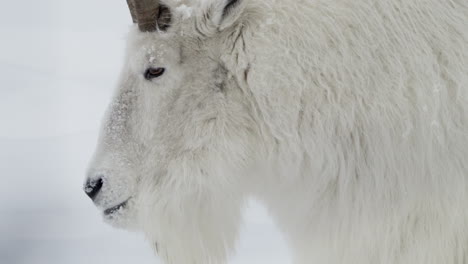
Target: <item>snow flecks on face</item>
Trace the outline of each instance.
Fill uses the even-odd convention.
[[[190,18],[196,14],[202,13],[211,7],[219,2],[225,1],[223,0],[198,0],[194,1],[188,0],[172,0],[175,4],[176,8],[175,9],[175,13],[179,14],[182,20],[184,20]]]
[[[154,63],[161,64],[165,62],[164,57],[165,53],[164,50],[168,48],[165,45],[161,44],[159,44],[159,46],[152,45],[146,49],[146,53],[148,62],[151,64],[156,64]]]
[[[148,59],[149,63],[153,64],[156,60],[156,56],[154,55],[156,48],[153,46],[151,46],[146,49],[146,56]]]
[[[162,62],[164,61],[162,61],[163,59],[164,54],[165,56],[164,50],[167,48],[163,46],[165,45],[160,44],[162,45],[159,46],[159,50],[158,48],[156,53],[158,58],[159,57],[161,61]]]
[[[183,4],[179,6],[174,10],[180,14],[181,14],[182,19],[187,19],[191,17],[193,11],[192,8],[187,6],[188,5]]]
[[[119,137],[121,131],[125,128],[126,124],[125,125],[127,118],[127,104],[124,102],[120,102],[118,103],[114,103],[113,106],[113,110],[111,113],[108,124],[107,123],[106,130],[107,134],[113,137],[118,138],[118,135]]]

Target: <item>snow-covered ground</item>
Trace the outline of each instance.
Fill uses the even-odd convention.
[[[100,120],[109,100],[121,67],[126,33],[131,20],[124,1],[106,0],[28,0],[24,1],[6,1],[0,10],[0,264],[45,264],[160,263],[141,235],[117,230],[102,223],[99,213],[83,193],[81,188],[87,163],[91,156],[96,140]],[[290,263],[290,254],[280,234],[271,222],[261,206],[255,204],[246,212],[246,221],[237,253],[230,263],[274,264],[279,263]]]

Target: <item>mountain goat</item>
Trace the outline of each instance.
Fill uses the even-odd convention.
[[[178,264],[225,263],[233,251],[239,229],[243,204],[251,196],[263,202],[290,245],[295,263],[423,264],[468,263],[468,0],[203,0],[128,0],[135,27],[131,29],[125,64],[115,96],[106,116],[97,149],[87,175],[85,190],[103,214],[105,220],[115,226],[144,232],[165,263]]]

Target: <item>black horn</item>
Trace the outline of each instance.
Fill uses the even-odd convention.
[[[156,31],[157,27],[157,20],[159,9],[159,0],[127,0],[128,5],[132,16],[133,22],[138,24],[140,31],[145,32],[151,32]]]

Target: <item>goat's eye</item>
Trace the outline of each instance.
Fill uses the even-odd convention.
[[[150,80],[157,78],[163,75],[165,71],[165,69],[163,68],[148,68],[145,73],[144,75],[145,79]]]

